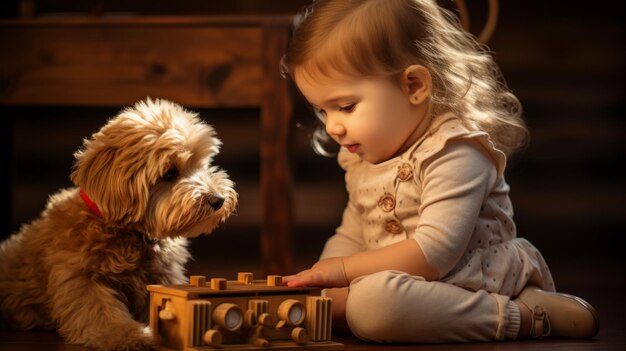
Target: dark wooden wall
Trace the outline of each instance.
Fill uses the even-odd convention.
[[[531,134],[531,143],[520,161],[510,169],[509,176],[520,234],[529,237],[541,247],[547,256],[561,256],[577,258],[581,260],[620,256],[626,218],[626,184],[622,165],[626,159],[626,124],[624,120],[625,37],[624,24],[617,8],[617,1],[589,4],[585,6],[552,2],[515,2],[502,2],[502,19],[491,45],[509,83],[522,102]]]
[[[551,2],[501,1],[500,18],[496,32],[489,44],[510,86],[522,102],[531,134],[531,143],[525,153],[512,163],[507,173],[520,236],[527,237],[540,248],[548,260],[575,259],[583,261],[609,258],[623,262],[621,251],[626,223],[626,183],[621,165],[625,162],[626,127],[624,122],[625,36],[623,20],[616,1],[583,6]],[[48,194],[60,187],[69,186],[68,176],[72,161],[72,152],[80,145],[82,138],[93,132],[109,117],[117,112],[117,108],[93,106],[74,107],[60,106],[6,106],[0,106],[3,120],[10,121],[3,132],[14,161],[6,171],[13,178],[11,216],[7,220],[12,231],[36,215],[44,205]],[[259,194],[258,185],[258,111],[254,109],[202,109],[201,114],[214,125],[224,141],[223,153],[215,160],[229,171],[237,184],[241,197],[240,212],[213,236],[195,239],[192,249],[200,253],[218,247],[231,256],[254,258],[258,251]],[[324,241],[338,223],[345,200],[341,173],[334,160],[315,155],[307,144],[313,119],[299,101],[293,121],[291,157],[295,183],[294,204],[295,220],[294,245],[299,263],[309,263],[317,256]],[[295,10],[302,1],[198,1],[181,2],[161,1],[116,2],[38,1],[40,11],[45,13],[72,10],[94,14],[111,11],[118,14],[193,13],[289,12]],[[473,28],[479,27],[485,7],[473,1]],[[20,13],[18,8],[4,4],[3,15]],[[2,55],[19,53],[2,47]]]

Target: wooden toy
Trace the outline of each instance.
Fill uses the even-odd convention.
[[[308,349],[343,350],[342,344],[331,341],[331,298],[321,296],[321,288],[314,287],[294,288],[282,286],[282,276],[269,275],[266,280],[253,280],[253,273],[239,272],[236,280],[231,281],[221,278],[215,278],[208,280],[203,276],[191,276],[189,285],[149,285],[147,288],[150,293],[150,326],[154,334],[158,348],[164,350],[185,350],[189,351],[219,349],[231,350],[288,349]]]

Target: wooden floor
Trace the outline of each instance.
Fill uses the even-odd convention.
[[[466,350],[470,351],[475,350],[547,350],[556,351],[560,350],[575,351],[599,351],[626,350],[626,344],[624,337],[614,332],[609,334],[604,330],[597,339],[580,341],[562,340],[533,341],[517,342],[487,343],[457,344],[417,345],[375,345],[365,343],[351,336],[343,335],[335,335],[334,341],[343,343],[346,350],[395,350],[399,351],[406,350]],[[11,332],[1,331],[0,336],[0,350],[7,351],[32,351],[36,350],[43,351],[75,351],[92,350],[83,346],[65,344],[54,332]]]
[[[625,319],[626,305],[623,298],[626,285],[622,268],[623,260],[595,260],[555,261],[551,265],[559,290],[577,295],[587,300],[599,310],[601,326],[598,336],[591,340],[558,340],[488,343],[420,345],[376,345],[363,342],[350,335],[335,333],[332,340],[345,344],[345,350],[508,350],[556,350],[587,351],[626,350],[626,324]],[[77,345],[67,345],[55,332],[37,331],[18,331],[0,330],[0,351],[68,350],[89,350]],[[229,280],[230,269],[222,263],[206,261],[193,262],[189,270],[199,270],[216,275],[225,273]],[[249,268],[244,262],[240,267]],[[214,267],[210,271],[205,267]]]

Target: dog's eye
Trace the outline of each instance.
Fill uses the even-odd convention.
[[[163,174],[162,179],[167,182],[170,182],[174,180],[178,177],[178,170],[174,167],[173,167],[169,169]]]

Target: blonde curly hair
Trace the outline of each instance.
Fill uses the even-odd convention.
[[[487,131],[497,148],[509,155],[525,146],[528,139],[528,130],[521,116],[522,111],[520,102],[508,88],[490,52],[478,43],[473,36],[462,29],[458,19],[452,12],[438,6],[434,0],[318,0],[312,1],[294,21],[294,30],[282,64],[283,72],[293,79],[293,72],[297,68],[311,79],[320,79],[338,73],[362,77],[374,77],[387,76],[396,79],[408,67],[415,64],[423,65],[429,70],[433,80],[431,106],[434,116],[449,111],[461,118],[469,129]],[[313,143],[316,150],[323,153],[323,145],[329,138],[322,127],[314,133]]]

